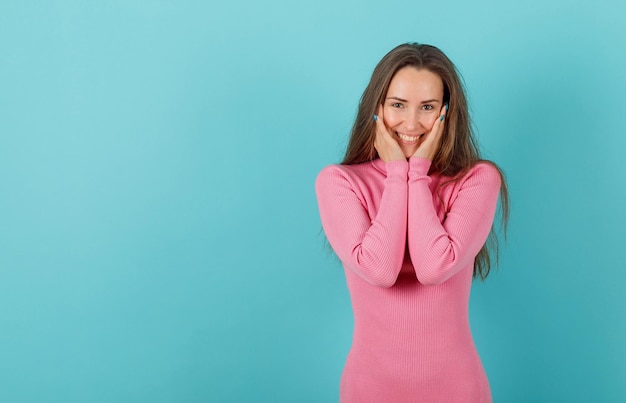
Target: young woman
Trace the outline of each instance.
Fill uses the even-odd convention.
[[[493,163],[482,160],[472,133],[464,89],[453,63],[435,46],[405,43],[393,49],[379,62],[361,99],[344,160],[323,169],[316,180],[316,190],[322,224],[329,243],[344,265],[354,316],[353,343],[343,371],[340,392],[341,402],[491,402],[491,395],[488,381],[472,339],[468,318],[468,301],[473,277],[486,278],[491,267],[487,245],[500,193],[504,223],[508,212],[506,187],[501,172]]]

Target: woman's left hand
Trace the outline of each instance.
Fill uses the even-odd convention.
[[[425,158],[432,161],[434,158],[440,146],[445,123],[446,109],[447,104],[442,107],[440,112],[440,116],[436,119],[430,131],[426,133],[422,136],[422,141],[413,155],[415,157]]]

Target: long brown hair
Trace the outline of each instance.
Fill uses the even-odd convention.
[[[473,166],[482,161],[477,142],[472,129],[464,87],[456,67],[442,51],[431,45],[412,43],[406,43],[398,46],[385,55],[375,68],[371,78],[361,98],[345,155],[341,164],[350,165],[371,161],[378,157],[374,144],[375,136],[375,123],[372,117],[385,99],[391,81],[398,70],[408,66],[427,70],[438,75],[442,80],[444,88],[443,102],[449,104],[441,144],[431,164],[430,171],[452,179],[445,181],[441,186],[451,184],[461,179]],[[483,280],[488,276],[491,267],[490,250],[498,257],[498,245],[496,232],[493,225],[488,239],[474,260],[473,276]],[[509,202],[507,186],[503,173],[494,163],[487,161],[497,169],[501,176],[500,205],[500,215],[503,234],[506,234],[509,211]]]

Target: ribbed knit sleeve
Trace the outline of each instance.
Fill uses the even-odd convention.
[[[408,165],[407,161],[392,161],[385,164],[387,175],[384,181],[384,188],[376,216],[370,218],[365,200],[355,178],[351,177],[347,167],[336,165],[327,167],[321,171],[316,180],[316,192],[322,225],[330,245],[346,267],[371,284],[383,287],[390,287],[395,283],[401,269],[406,247],[407,201],[408,181],[407,177]]]
[[[447,206],[445,217],[442,223],[437,215],[429,185],[431,178],[427,175],[431,162],[426,159],[414,157],[409,159],[408,232],[408,248],[418,281],[428,285],[441,284],[463,268],[473,263],[474,259],[486,241],[493,222],[501,181],[499,173],[495,167],[487,163],[479,163],[458,183],[459,189]]]

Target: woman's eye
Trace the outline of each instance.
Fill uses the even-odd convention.
[[[392,103],[391,106],[395,108],[401,108],[404,106],[400,103],[396,102],[397,103]]]
[[[432,110],[433,108],[433,106],[431,105],[423,105],[423,109],[426,110]]]

